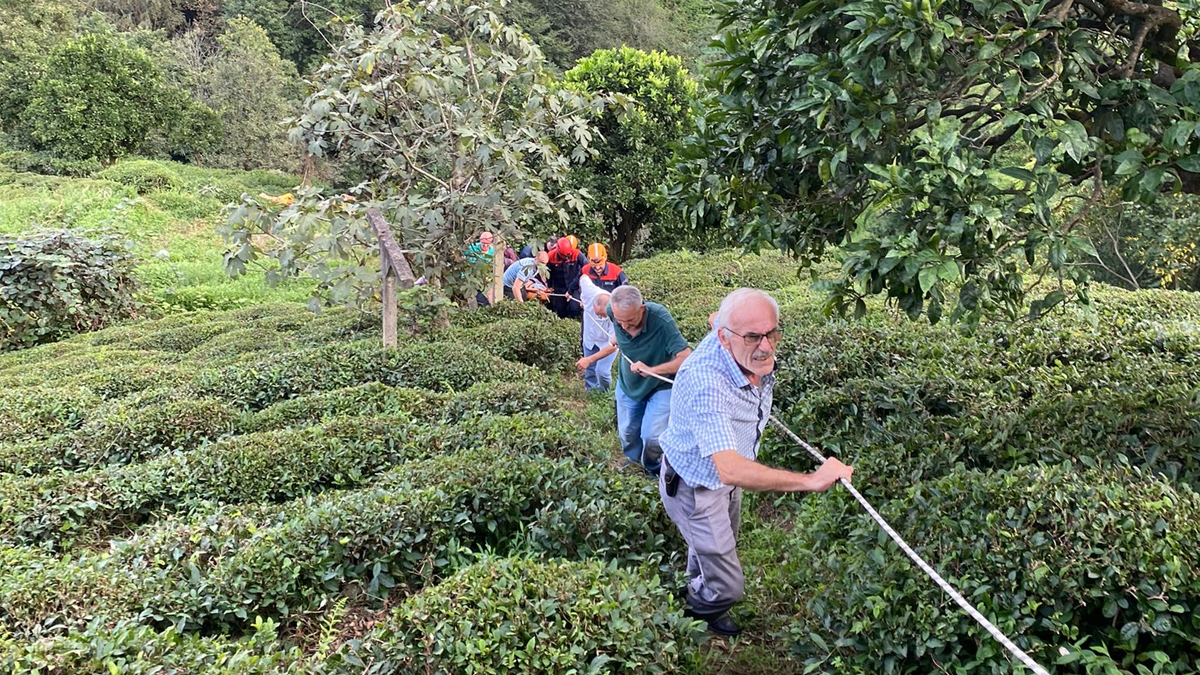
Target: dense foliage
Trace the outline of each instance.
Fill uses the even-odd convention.
[[[154,129],[164,124],[178,125],[185,117],[182,112],[192,103],[175,101],[170,89],[164,85],[160,69],[144,51],[127,45],[118,37],[92,34],[57,46],[47,60],[46,73],[34,86],[28,106],[21,114],[20,123],[36,146],[68,159],[97,159],[105,163],[138,149]]]
[[[516,242],[525,222],[546,213],[563,222],[583,205],[583,195],[562,187],[571,165],[586,158],[593,134],[584,116],[597,103],[552,85],[539,49],[520,32],[501,23],[488,4],[477,5],[461,0],[429,0],[411,5],[398,5],[381,12],[379,26],[370,31],[351,26],[329,61],[317,70],[303,114],[295,121],[294,137],[306,143],[309,154],[338,157],[359,169],[366,180],[349,194],[329,195],[317,190],[300,190],[295,203],[284,205],[250,197],[229,217],[227,267],[234,275],[246,272],[246,266],[264,255],[278,264],[282,276],[313,276],[327,301],[366,304],[379,288],[374,236],[365,218],[365,205],[378,205],[418,273],[432,285],[469,298],[481,284],[480,272],[466,264],[462,252],[481,230],[493,230]],[[568,153],[559,146],[569,142],[574,146]],[[262,233],[273,243],[261,245]]]
[[[536,673],[653,671],[712,672],[714,659],[742,659],[756,650],[698,654],[668,575],[682,569],[683,544],[661,509],[655,484],[610,466],[617,449],[608,402],[584,403],[558,376],[574,362],[579,326],[532,304],[506,304],[452,315],[449,328],[415,331],[394,351],[379,348],[378,319],[338,308],[313,317],[298,303],[175,315],[0,355],[0,662],[8,668],[149,670],[156,664],[216,673],[511,670]],[[625,266],[649,299],[665,303],[694,342],[724,294],[743,283],[774,291],[784,314],[776,414],[822,448],[856,464],[856,481],[898,529],[1022,645],[1057,673],[1182,673],[1194,668],[1194,617],[1200,582],[1191,552],[1197,544],[1197,398],[1200,394],[1200,302],[1186,293],[1096,290],[1097,324],[1071,309],[1035,323],[981,324],[972,336],[879,308],[864,321],[828,320],[785,256],[678,252]],[[741,544],[750,600],[735,611],[762,636],[763,664],[776,672],[921,673],[943,668],[979,675],[1011,667],[990,639],[898,554],[846,495],[834,492],[801,500],[747,497]],[[764,461],[806,470],[808,457],[769,433]]]
[[[699,665],[689,644],[693,623],[674,610],[674,600],[655,578],[593,563],[545,563],[535,560],[483,560],[440,584],[409,599],[380,627],[336,657],[331,667],[356,667],[355,672],[379,673],[427,671],[442,672],[541,672],[674,673]],[[627,618],[619,623],[612,620],[617,616]]]
[[[619,261],[627,260],[644,229],[662,230],[675,214],[661,210],[655,198],[663,187],[674,146],[688,129],[697,95],[697,87],[678,58],[659,52],[648,53],[626,47],[616,50],[599,50],[583,59],[563,76],[564,85],[587,95],[620,95],[625,98],[616,105],[608,106],[593,123],[601,138],[591,160],[573,172],[572,182],[585,187],[592,196],[587,210],[598,222],[602,240],[610,243],[612,256]],[[573,230],[584,236],[586,228],[572,222]]]
[[[1028,467],[1000,474],[963,473],[914,486],[885,506],[884,515],[965,587],[983,589],[974,596],[987,615],[1042,664],[1058,664],[1058,673],[1188,673],[1196,669],[1200,581],[1191,553],[1200,541],[1200,495],[1142,475],[1110,470],[1077,472],[1068,467]],[[808,603],[809,617],[792,628],[800,651],[845,673],[926,673],[938,663],[968,664],[963,672],[1009,672],[1011,660],[974,621],[947,605],[944,594],[907,561],[880,548],[877,525],[863,517],[850,519],[836,509],[805,528],[794,553],[817,561],[811,582],[824,590]]]
[[[71,333],[96,329],[133,316],[137,309],[136,296],[138,285],[133,274],[133,260],[128,250],[128,243],[116,236],[89,238],[68,230],[35,232],[23,237],[0,236],[0,350],[16,349],[54,340]]]
[[[1132,289],[1153,288],[1200,291],[1200,195],[1164,196],[1150,204],[1107,203],[1083,223],[1082,228],[1091,241],[1096,253],[1089,262],[1094,275],[1105,282]]]
[[[1150,202],[1165,189],[1200,190],[1200,56],[1194,40],[1198,17],[1193,3],[940,1],[895,3],[870,0],[856,3],[724,2],[723,35],[715,44],[720,54],[709,70],[713,97],[678,171],[673,196],[693,219],[728,228],[752,247],[777,246],[811,263],[831,247],[840,247],[844,271],[828,286],[831,309],[864,311],[863,297],[884,293],[912,317],[925,314],[935,323],[944,313],[973,322],[987,313],[1041,312],[1075,292],[1064,280],[1081,271],[1068,263],[1092,252],[1074,228],[1107,186],[1120,186],[1125,200]],[[1053,278],[1025,304],[1026,283],[1030,275]]]

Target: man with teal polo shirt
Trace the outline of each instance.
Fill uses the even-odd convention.
[[[630,461],[643,467],[648,473],[657,476],[660,469],[662,451],[658,439],[666,427],[670,409],[671,385],[651,375],[672,377],[692,350],[667,309],[657,303],[645,302],[637,287],[623,285],[612,292],[607,313],[612,320],[618,349],[626,358],[620,358],[618,381],[615,394],[619,434],[625,455]]]

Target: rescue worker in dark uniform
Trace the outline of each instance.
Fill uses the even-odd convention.
[[[550,298],[550,308],[561,318],[571,318],[582,319],[582,307],[578,300],[581,295],[579,278],[587,264],[586,256],[572,242],[570,237],[564,237],[559,239],[549,257],[549,283],[555,295]]]

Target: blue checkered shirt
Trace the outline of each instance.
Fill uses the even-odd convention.
[[[715,489],[722,486],[712,455],[723,450],[734,450],[747,459],[756,460],[761,438],[769,419],[775,378],[774,374],[763,376],[758,387],[754,386],[740,369],[730,353],[721,345],[715,332],[710,332],[682,365],[675,380],[667,429],[659,439],[670,466],[688,486]]]

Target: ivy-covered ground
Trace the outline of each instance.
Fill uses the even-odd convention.
[[[414,331],[396,351],[380,348],[377,319],[339,310],[311,316],[299,304],[275,303],[231,310],[174,314],[0,357],[0,671],[250,673],[472,672],[1017,673],[994,643],[898,554],[842,491],[807,497],[764,495],[748,498],[739,550],[747,571],[747,600],[734,611],[748,633],[736,642],[704,641],[680,610],[681,541],[662,511],[654,484],[620,462],[610,401],[585,395],[573,371],[579,328],[529,304],[454,314],[449,329]],[[914,323],[876,305],[863,321],[830,320],[791,266],[778,257],[677,253],[626,266],[648,298],[667,304],[693,342],[704,335],[706,318],[730,287],[748,285],[775,291],[785,318],[775,413],[803,436],[857,466],[856,482],[900,532],[1052,673],[1191,673],[1200,658],[1200,496],[1200,297],[1181,293],[1096,290],[1097,315],[1072,310],[1032,323],[982,325],[974,334]],[[808,459],[772,434],[762,459],[807,471]]]

